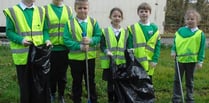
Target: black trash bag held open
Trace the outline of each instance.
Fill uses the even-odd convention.
[[[28,61],[28,68],[30,69],[32,82],[31,87],[33,90],[32,89],[32,94],[34,97],[36,102],[43,103],[50,103],[50,101],[49,96],[50,98],[49,89],[49,83],[48,74],[50,70],[50,61],[51,47],[47,47],[45,44],[37,46],[36,46],[32,43],[29,48]]]
[[[113,72],[112,76],[113,74],[114,89],[118,98],[119,102],[120,103],[154,103],[154,97],[155,99],[153,86],[149,77],[146,72],[140,64],[141,63],[138,63],[134,57],[133,50],[129,50],[125,52],[126,60],[127,61],[126,68],[122,68],[122,69],[115,65],[114,60],[110,60],[110,70],[111,68]]]

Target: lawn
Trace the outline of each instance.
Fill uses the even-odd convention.
[[[170,48],[163,47],[161,50],[161,55],[154,75],[153,78],[154,85],[156,98],[156,103],[171,103],[173,83],[174,71],[174,61],[170,56]],[[19,92],[15,68],[12,62],[10,50],[9,48],[4,46],[0,46],[0,103],[18,103],[19,99]],[[195,82],[195,91],[194,89],[195,101],[197,103],[208,103],[209,99],[209,75],[208,77],[209,69],[209,57],[209,53],[208,55],[209,49],[206,49],[206,56],[203,67],[202,69],[197,69],[195,73],[194,84]],[[102,81],[101,77],[102,71],[102,69],[99,69],[99,60],[97,60],[96,77],[97,92],[98,94],[99,103],[107,103],[106,86],[106,82]],[[71,94],[71,78],[70,73],[68,68],[68,82],[65,94],[66,99],[67,103],[72,103],[71,98],[70,100]],[[87,94],[84,88],[83,91],[83,103],[86,103],[86,98]],[[185,82],[183,79],[183,84],[185,84]],[[184,88],[185,91],[185,85],[183,88]]]

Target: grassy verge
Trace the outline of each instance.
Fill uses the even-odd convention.
[[[156,103],[171,103],[173,83],[174,71],[174,61],[170,56],[170,48],[162,48],[161,53],[160,59],[158,64],[153,78],[155,91],[156,99]],[[0,103],[18,103],[19,99],[19,90],[17,81],[15,68],[12,62],[11,55],[9,48],[7,47],[0,46]],[[209,67],[209,57],[208,59],[209,55],[208,56],[209,49],[207,49],[206,52],[206,56],[203,67],[204,68],[196,70],[195,75],[194,81],[195,85],[194,92],[196,103],[208,103],[209,99],[209,77],[208,79]],[[106,82],[102,81],[102,69],[99,69],[99,60],[97,60],[96,78],[96,82],[99,101],[99,103],[107,103],[106,86]],[[71,78],[69,68],[68,70],[68,82],[65,94],[66,93],[65,98],[66,96],[67,103],[72,103],[71,98],[70,100],[71,84],[72,80]],[[87,94],[85,88],[83,88],[83,103],[86,103],[86,98]],[[183,84],[185,84],[185,80],[183,80]],[[185,91],[185,87],[184,85],[184,89]]]

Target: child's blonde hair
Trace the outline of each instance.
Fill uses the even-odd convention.
[[[201,17],[199,13],[194,9],[188,9],[185,14],[184,18],[186,21],[186,19],[189,15],[190,14],[194,14],[196,16],[197,20],[197,22],[200,22],[201,21]]]
[[[139,10],[143,9],[144,10],[149,10],[151,14],[151,7],[148,3],[144,2],[140,4],[137,9],[137,15],[139,11]]]

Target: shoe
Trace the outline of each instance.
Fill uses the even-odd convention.
[[[56,99],[55,95],[51,95],[50,97],[51,99],[51,103],[55,103],[55,99]]]
[[[58,100],[59,102],[60,103],[65,103],[64,97],[62,96],[60,96]]]

